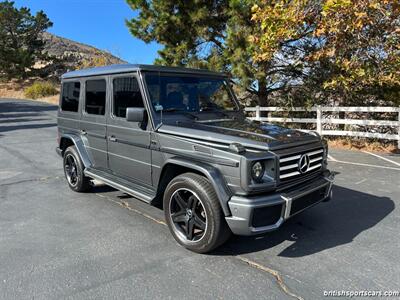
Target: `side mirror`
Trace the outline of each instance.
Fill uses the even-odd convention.
[[[126,120],[129,122],[143,122],[145,118],[145,110],[144,108],[128,107],[126,110]]]

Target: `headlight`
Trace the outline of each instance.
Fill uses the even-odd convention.
[[[258,161],[258,162],[253,163],[252,167],[251,168],[251,175],[254,181],[257,182],[261,182],[265,172],[265,167],[263,163]]]

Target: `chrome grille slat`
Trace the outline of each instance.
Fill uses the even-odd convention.
[[[297,175],[298,175],[301,173],[297,171],[294,172],[286,174],[280,176],[281,179],[294,176]]]
[[[319,149],[321,150],[317,150],[312,152],[306,153],[310,156],[317,154],[322,153],[323,153],[323,149]]]
[[[322,163],[324,150],[322,148],[315,150],[298,152],[291,155],[282,157],[279,162],[280,164],[280,177],[281,181],[285,181],[297,178],[299,178],[303,175],[305,176],[311,173],[316,171],[322,167]],[[305,154],[309,155],[310,161],[309,167],[306,172],[302,173],[298,170],[298,160]]]
[[[312,159],[310,160],[310,164],[318,161],[322,160],[322,157],[318,157],[314,159]]]
[[[293,164],[281,167],[280,169],[281,171],[290,169],[295,168],[297,168],[298,164],[296,163],[297,164]]]
[[[301,155],[297,155],[297,156],[290,157],[281,159],[280,161],[281,163],[284,162],[292,160],[298,159],[302,156]]]
[[[313,170],[322,166],[321,164],[316,164],[318,165],[310,166],[308,170],[309,171]]]

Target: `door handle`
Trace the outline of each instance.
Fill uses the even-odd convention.
[[[114,142],[118,141],[116,140],[118,139],[114,136],[110,136],[109,139],[109,141]]]
[[[80,130],[81,135],[87,135],[87,132],[84,130]]]

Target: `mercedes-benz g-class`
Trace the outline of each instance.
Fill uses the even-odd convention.
[[[246,118],[234,94],[228,77],[224,74],[202,70],[142,65],[116,65],[69,72],[63,75],[58,118],[58,152],[63,158],[65,176],[71,189],[78,192],[87,191],[91,186],[91,180],[96,179],[150,204],[162,204],[166,221],[175,239],[186,248],[201,253],[208,252],[225,242],[231,234],[246,235],[262,234],[278,228],[285,220],[317,203],[331,199],[333,175],[327,168],[327,147],[318,134],[302,132]]]

